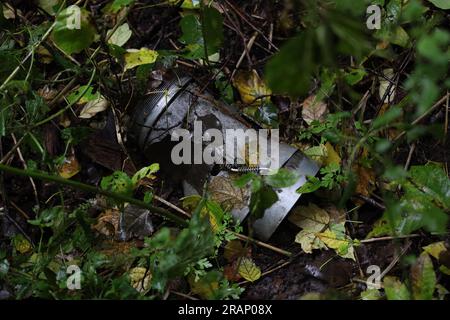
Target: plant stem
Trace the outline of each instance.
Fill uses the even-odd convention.
[[[47,174],[43,172],[28,170],[24,170],[2,164],[0,164],[0,171],[2,171],[20,176],[30,177],[42,180],[50,181],[88,192],[100,194],[113,199],[129,203],[149,210],[153,213],[158,214],[182,226],[187,226],[187,221],[166,210],[146,203],[140,200],[118,193],[116,193],[100,189],[96,187],[73,180],[65,179],[61,177]]]

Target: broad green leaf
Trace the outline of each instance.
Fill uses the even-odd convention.
[[[208,55],[216,53],[220,48],[222,44],[223,40],[223,18],[219,11],[212,7],[207,6],[202,8],[201,14],[202,20],[202,26],[204,39],[206,46]]]
[[[287,94],[293,96],[299,96],[307,93],[311,84],[311,79],[313,74],[317,69],[313,58],[314,46],[314,33],[310,31],[304,31],[298,36],[287,41],[281,48],[279,52],[274,55],[266,65],[265,74],[269,87],[275,92],[279,94]]]
[[[415,263],[411,268],[411,277],[412,295],[415,300],[430,300],[433,298],[433,294],[435,290],[436,283],[436,277],[431,259],[427,253],[423,252],[419,257]]]
[[[291,186],[296,183],[299,178],[299,175],[295,172],[285,168],[281,168],[277,170],[277,172],[271,175],[264,176],[264,179],[267,184],[273,187],[278,188],[285,188]]]
[[[252,192],[250,200],[250,211],[254,218],[261,218],[264,214],[265,210],[269,208],[278,200],[278,196],[276,192],[272,188],[268,186],[263,186],[257,190]]]
[[[450,1],[448,0],[427,0],[437,7],[441,9],[447,10],[450,9]]]
[[[254,263],[252,259],[244,257],[242,257],[239,266],[238,271],[241,276],[248,281],[253,282],[257,280],[261,277],[261,271],[259,267]]]
[[[409,291],[405,284],[402,283],[395,277],[388,276],[383,279],[383,285],[387,299],[390,300],[410,300],[411,296]]]
[[[203,50],[203,38],[201,25],[200,21],[197,16],[193,14],[189,14],[184,16],[180,21],[180,25],[182,33],[182,35],[178,40],[186,45],[194,45],[192,44],[200,45]]]
[[[151,64],[155,62],[158,56],[157,52],[153,50],[145,48],[142,48],[138,50],[136,49],[128,49],[124,56],[125,62],[125,69],[124,71],[134,68],[138,66],[147,64]]]
[[[91,24],[88,11],[75,5],[72,5],[61,11],[56,18],[56,23],[52,32],[52,36],[54,41],[58,47],[68,54],[78,53],[87,48],[93,43],[97,34],[95,27]]]
[[[125,24],[120,25],[110,37],[108,41],[108,43],[121,47],[129,40],[132,34],[132,32],[129,27],[128,23],[123,23]],[[112,30],[108,30],[107,35],[108,36],[111,34]]]

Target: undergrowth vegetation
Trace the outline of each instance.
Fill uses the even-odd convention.
[[[65,0],[1,1],[0,10],[0,299],[44,298],[55,299],[164,299],[169,298],[236,299],[252,292],[260,280],[282,271],[284,267],[331,251],[331,258],[319,267],[341,260],[351,265],[351,276],[339,286],[330,285],[319,293],[300,289],[293,298],[412,299],[445,299],[450,287],[450,246],[447,223],[450,210],[450,181],[448,177],[449,136],[450,2],[446,0],[335,0],[209,1],[179,0],[157,1],[115,0],[73,1]],[[298,148],[322,167],[299,188],[302,198],[276,233],[287,235],[276,243],[254,240],[251,226],[278,198],[276,190],[292,185],[298,177],[284,169],[265,177],[249,172],[234,179],[211,182],[202,195],[183,197],[179,186],[161,173],[164,163],[150,163],[135,151],[127,133],[133,106],[147,94],[155,90],[173,69],[192,76],[220,101],[237,106],[242,116],[256,126],[280,129],[282,140]],[[231,207],[242,204],[248,195],[250,214],[249,223],[237,224],[231,216]],[[380,29],[368,30],[368,20],[374,18],[366,11],[371,4],[380,9]],[[378,258],[381,242],[394,244],[392,256]],[[382,270],[378,278],[372,282],[369,265]],[[251,194],[243,194],[247,185]]]

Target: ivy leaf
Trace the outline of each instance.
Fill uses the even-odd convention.
[[[125,62],[125,67],[124,71],[134,68],[138,66],[147,64],[151,64],[155,62],[159,54],[155,51],[147,48],[142,48],[138,50],[136,49],[128,49],[124,56]]]
[[[275,174],[264,176],[264,181],[269,185],[275,188],[285,188],[291,186],[296,183],[299,178],[299,175],[295,172],[291,170],[284,168],[279,168]]]
[[[402,283],[395,277],[388,276],[383,279],[383,285],[387,299],[390,300],[410,300],[411,298],[410,293],[408,289],[405,284]]]
[[[425,251],[419,257],[415,263],[411,268],[411,277],[412,295],[415,300],[432,300],[435,289],[436,283],[436,276],[434,271],[432,262],[429,256]]]
[[[252,259],[245,257],[241,259],[238,271],[241,276],[248,281],[253,282],[257,280],[261,277],[261,271],[259,267],[254,263]]]
[[[78,53],[87,48],[93,43],[97,34],[95,27],[91,24],[88,11],[75,5],[71,5],[60,12],[56,18],[56,23],[52,33],[53,40],[58,47],[68,54]]]

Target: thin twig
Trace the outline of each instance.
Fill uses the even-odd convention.
[[[371,243],[380,241],[384,241],[391,240],[399,239],[414,238],[422,236],[418,234],[411,234],[409,235],[393,236],[389,236],[376,238],[372,238],[368,239],[360,240],[360,243]]]
[[[450,98],[450,94],[448,91],[447,94],[438,101],[430,108],[420,116],[413,121],[412,124],[412,125],[416,125],[419,123],[428,116],[445,102],[448,101],[449,96]],[[393,140],[394,141],[396,141],[402,137],[406,134],[406,131],[402,131],[401,133],[396,136]]]

